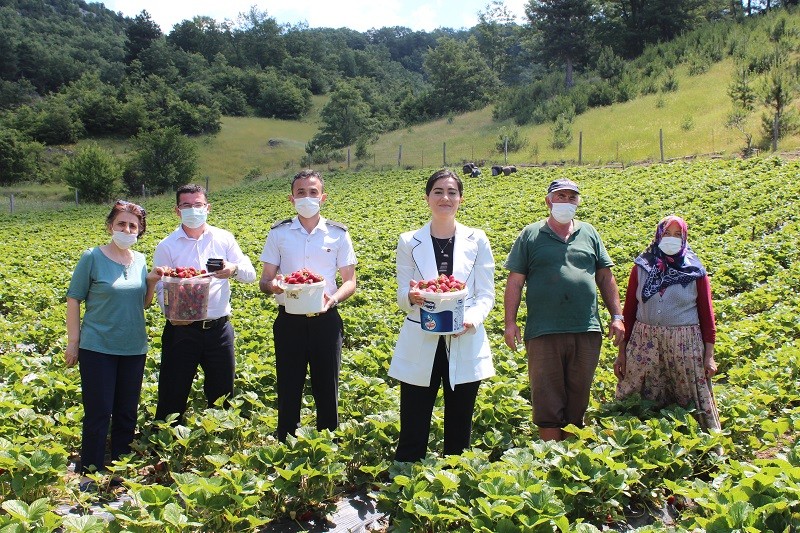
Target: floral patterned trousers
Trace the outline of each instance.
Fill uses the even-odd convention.
[[[624,378],[617,383],[616,398],[621,399],[638,392],[642,398],[655,402],[659,408],[675,402],[685,408],[693,405],[697,410],[700,425],[706,429],[720,429],[720,420],[712,390],[711,380],[705,376],[704,359],[704,348],[699,325],[681,326],[652,326],[636,321],[626,348],[626,368]]]

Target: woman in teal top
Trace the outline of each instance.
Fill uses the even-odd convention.
[[[131,202],[117,201],[106,219],[106,226],[111,238],[110,243],[84,251],[73,273],[67,296],[67,323],[68,343],[65,353],[66,365],[72,366],[79,361],[84,412],[80,470],[83,474],[104,468],[105,443],[111,425],[111,460],[129,452],[135,429],[146,354],[148,349],[144,310],[152,302],[156,283],[162,274],[162,268],[155,268],[148,273],[144,255],[129,249],[146,230],[145,209]],[[86,304],[82,323],[80,316],[80,302]],[[81,488],[88,487],[90,479],[83,477]]]

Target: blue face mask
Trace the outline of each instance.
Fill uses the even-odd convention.
[[[191,229],[195,229],[200,227],[206,222],[208,213],[207,207],[197,208],[190,208],[180,209],[182,224]]]

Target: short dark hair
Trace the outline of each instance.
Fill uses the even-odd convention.
[[[436,181],[447,178],[453,178],[457,183],[459,194],[459,196],[463,196],[463,185],[462,181],[458,175],[449,169],[440,169],[433,173],[428,179],[426,185],[426,195],[429,195],[433,188]]]
[[[293,178],[290,185],[291,192],[293,193],[293,187],[295,182],[300,179],[316,177],[320,182],[323,189],[319,192],[324,192],[324,181],[319,171],[311,169],[303,169],[296,174]]]
[[[176,205],[180,204],[180,196],[183,194],[189,194],[202,193],[208,202],[208,197],[207,192],[205,188],[199,185],[195,184],[187,184],[179,187],[176,192]]]
[[[141,237],[146,232],[146,210],[137,204],[123,200],[117,200],[106,218],[106,224],[111,226],[119,213],[126,212],[133,214],[138,217],[138,233],[137,237]]]

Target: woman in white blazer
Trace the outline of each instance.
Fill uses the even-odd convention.
[[[397,301],[400,308],[407,313],[398,338],[388,375],[401,381],[400,435],[395,457],[397,461],[414,461],[424,458],[427,448],[433,407],[441,384],[444,392],[444,455],[459,454],[469,447],[474,407],[480,381],[495,374],[489,344],[483,323],[494,303],[494,261],[489,242],[483,230],[468,227],[456,222],[455,216],[463,197],[463,185],[460,178],[450,170],[444,169],[433,173],[426,185],[426,199],[431,212],[431,221],[419,230],[402,233],[397,248]],[[418,281],[436,278],[441,274],[452,275],[457,279],[465,282],[468,293],[465,301],[464,330],[451,335],[437,335],[424,332],[420,325],[420,308],[425,302],[423,293],[411,287]]]

